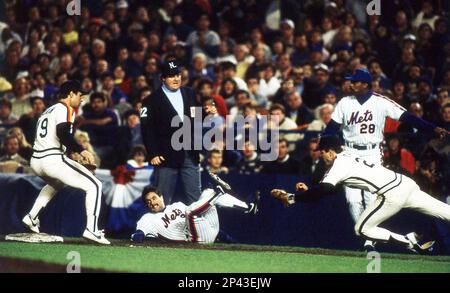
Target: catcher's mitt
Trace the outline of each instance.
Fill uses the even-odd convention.
[[[276,199],[283,203],[283,204],[286,208],[295,203],[295,195],[290,193],[287,193],[286,191],[278,189],[274,189],[271,191],[271,195]]]
[[[96,170],[97,168],[97,166],[89,161],[89,160],[78,153],[73,153],[70,155],[71,159],[72,159],[82,165],[91,172]]]

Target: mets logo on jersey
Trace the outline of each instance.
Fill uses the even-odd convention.
[[[352,112],[352,113],[349,120],[347,122],[348,125],[356,124],[364,122],[368,122],[373,120],[373,115],[371,111],[367,110],[364,114],[360,116],[359,113],[359,111],[355,112]]]
[[[174,209],[173,208],[172,213],[168,214],[164,214],[164,217],[161,218],[163,221],[165,229],[166,227],[167,229],[170,223],[170,222],[176,220],[177,217],[185,218],[186,217],[184,213],[179,209]]]

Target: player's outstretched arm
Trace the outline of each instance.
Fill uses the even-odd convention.
[[[282,202],[285,206],[289,206],[297,202],[314,202],[319,200],[323,197],[327,195],[332,194],[335,190],[335,186],[329,183],[321,183],[315,186],[310,189],[303,183],[297,183],[296,187],[298,191],[296,194],[288,193],[286,191],[278,189],[273,189],[270,194],[276,199]]]
[[[409,124],[423,132],[429,133],[434,132],[438,137],[442,139],[446,136],[448,135],[448,131],[440,127],[438,127],[432,123],[413,115],[410,113],[405,111],[401,116],[400,115],[399,121],[408,123]]]

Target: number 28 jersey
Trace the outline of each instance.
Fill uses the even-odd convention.
[[[65,148],[60,141],[57,135],[57,125],[61,123],[69,123],[73,124],[75,118],[75,114],[73,108],[60,102],[50,107],[42,114],[37,123],[36,136],[33,147],[34,152],[33,157],[41,157],[53,154],[62,154],[65,152]],[[73,128],[71,128],[71,132],[73,132]]]
[[[386,117],[389,117],[397,121],[406,110],[395,102],[386,97],[376,93],[374,93],[366,102],[362,104],[353,96],[348,96],[344,97],[338,102],[332,115],[332,119],[336,122],[343,125],[343,135],[346,142],[360,145],[375,144],[381,143],[383,140],[383,134]]]

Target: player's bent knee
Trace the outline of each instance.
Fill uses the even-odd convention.
[[[358,236],[361,236],[360,229],[360,225],[358,224],[357,223],[354,227],[355,234]]]

